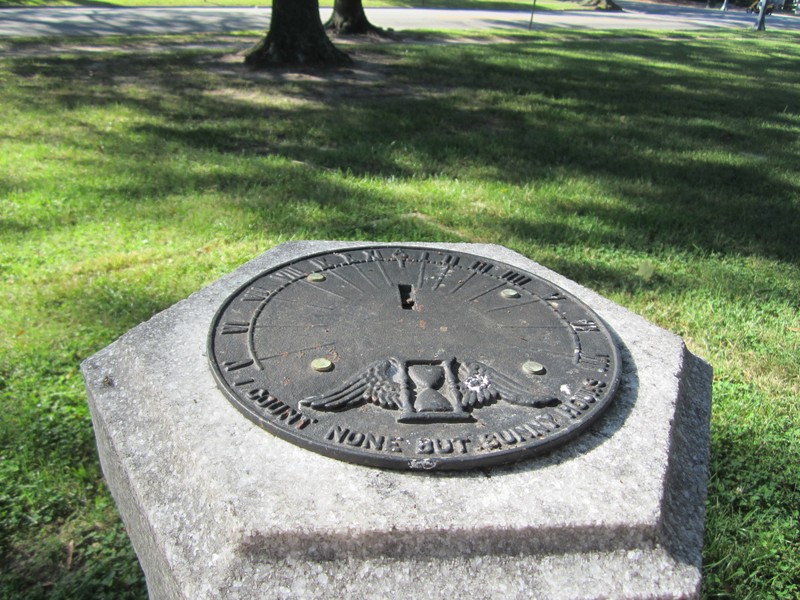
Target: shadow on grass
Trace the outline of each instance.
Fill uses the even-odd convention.
[[[623,247],[643,252],[653,249],[759,255],[790,261],[798,259],[798,182],[785,175],[795,164],[796,116],[786,109],[800,105],[796,87],[788,85],[796,58],[776,50],[767,71],[759,68],[764,58],[726,48],[715,59],[716,68],[699,69],[693,61],[708,54],[702,42],[652,43],[566,40],[555,46],[545,44],[450,51],[410,50],[410,55],[383,72],[378,84],[317,74],[306,77],[252,75],[237,65],[204,65],[190,58],[38,59],[15,67],[17,75],[44,77],[53,92],[31,100],[43,110],[74,111],[83,106],[126,105],[147,117],[128,130],[96,135],[117,169],[128,171],[159,152],[200,154],[198,161],[226,155],[225,167],[199,174],[166,160],[147,168],[147,177],[128,177],[131,187],[105,190],[119,198],[153,198],[212,187],[232,196],[237,205],[262,225],[289,231],[301,225],[293,220],[291,203],[313,203],[325,209],[327,218],[306,229],[312,237],[326,237],[350,226],[348,209],[362,219],[411,212],[415,206],[385,197],[390,191],[353,191],[351,176],[410,182],[426,178],[478,180],[523,188],[582,182],[597,199],[553,197],[531,208],[532,217],[507,215],[481,221],[482,238]],[[281,219],[270,221],[275,212],[245,191],[267,187],[280,194]],[[262,86],[291,99],[284,105],[260,106],[257,89]],[[136,84],[153,93],[139,94],[123,84],[135,73]],[[305,170],[274,165],[277,158],[305,164]],[[602,224],[601,233],[586,231],[587,218]],[[454,227],[471,224],[456,213],[449,218]]]
[[[0,3],[0,9],[5,8],[41,8],[55,6],[73,6],[96,7],[113,7],[118,6],[113,3],[100,0],[70,0],[61,4],[55,4],[48,0],[2,0]]]
[[[504,2],[489,0],[420,0],[413,2],[394,2],[395,7],[403,8],[470,10],[505,11],[530,11],[533,4],[533,0],[527,3],[511,2]],[[553,10],[553,8],[548,6],[541,6],[537,4],[535,11],[540,12]],[[569,3],[570,7],[573,7],[573,3]],[[574,7],[578,7],[576,2]]]
[[[433,241],[484,241],[608,252],[756,256],[794,262],[798,257],[798,186],[796,156],[798,89],[797,50],[756,40],[736,40],[724,45],[698,40],[579,39],[565,34],[563,39],[508,46],[446,48],[388,47],[356,52],[356,66],[345,71],[255,74],[208,54],[17,58],[12,63],[18,85],[3,92],[6,100],[58,124],[52,142],[75,152],[68,195],[78,208],[47,212],[26,235],[46,235],[74,225],[75,213],[84,221],[120,220],[132,229],[170,221],[176,234],[191,237],[197,220],[231,220],[232,226],[219,236],[240,240],[248,226],[273,237]],[[110,276],[106,282],[95,277],[89,287],[43,300],[67,329],[74,323],[94,332],[87,339],[108,341],[188,293],[178,288],[144,293],[150,286]],[[728,465],[725,456],[745,457],[758,450],[771,457],[782,455],[777,444],[750,449],[737,444],[747,437],[725,430],[715,438],[715,470],[726,490],[733,486],[731,471],[761,486],[769,464]],[[628,272],[562,256],[548,266],[603,290],[635,287],[638,281]],[[64,576],[62,597],[114,597],[99,570]],[[676,274],[656,281],[659,287],[680,291],[693,283]],[[122,578],[132,576],[131,597],[143,593],[137,570],[124,568]],[[24,185],[47,190],[46,176],[31,171]],[[120,561],[133,561],[123,542],[110,541]],[[40,132],[19,133],[19,140],[38,144]],[[84,435],[79,460],[93,462]],[[98,109],[109,109],[108,126],[92,116]],[[474,205],[487,200],[493,210],[475,213]],[[16,221],[5,219],[3,230],[17,232]],[[732,295],[746,285],[727,280]],[[41,460],[56,454],[43,446]]]
[[[57,350],[20,356],[0,366],[0,381],[9,381],[14,399],[10,401],[0,384],[0,398],[4,409],[0,427],[0,449],[4,454],[0,466],[0,479],[4,483],[0,492],[0,597],[36,600],[134,600],[148,597],[142,572],[101,476],[84,388],[76,369],[80,360],[99,348],[85,347],[86,338],[111,340],[185,295],[182,290],[166,293],[96,277],[89,286],[76,285],[70,292],[54,294],[44,285],[39,293],[50,308],[52,321],[62,321],[64,327],[74,330],[68,341],[59,340]],[[21,429],[25,431],[23,444],[19,438]],[[32,529],[37,535],[24,536]]]
[[[709,60],[709,45],[701,41],[658,42],[634,39],[589,40],[567,37],[556,42],[454,50],[409,48],[388,68],[383,58],[362,55],[354,70],[372,72],[373,79],[353,77],[351,71],[255,74],[204,55],[29,59],[16,61],[18,76],[43,80],[48,93],[25,99],[43,111],[64,114],[64,125],[90,129],[73,115],[85,107],[126,107],[140,116],[128,128],[90,132],[79,141],[89,151],[102,144],[104,177],[80,182],[74,193],[88,199],[88,213],[105,220],[110,211],[133,222],[170,220],[175,211],[174,198],[213,193],[245,223],[276,236],[436,241],[496,241],[552,247],[613,248],[637,253],[747,255],[797,261],[800,217],[798,180],[787,175],[795,166],[797,115],[785,109],[799,104],[793,54],[752,40],[754,52],[742,52],[735,41],[715,49],[715,60]],[[606,290],[635,290],[641,280],[635,273],[559,256],[548,264],[566,275]],[[477,218],[453,190],[459,180],[487,183],[487,194],[501,195],[511,188],[510,209]],[[669,275],[653,283],[682,291],[694,284],[684,275]],[[427,194],[451,206],[445,214],[426,215]],[[768,290],[794,304],[793,291]],[[730,290],[747,289],[731,275]],[[755,49],[768,55],[770,67],[762,70],[763,59]],[[397,184],[424,190],[406,194]],[[282,101],[263,104],[270,93]]]

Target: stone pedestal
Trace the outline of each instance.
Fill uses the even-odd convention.
[[[206,358],[207,335],[216,310],[233,291],[264,270],[306,254],[365,245],[339,242],[296,242],[278,246],[136,328],[82,364],[103,470],[143,567],[152,599],[375,598],[693,598],[699,591],[707,465],[711,367],[687,351],[680,338],[653,325],[609,301],[504,247],[467,244],[424,244],[491,257],[548,279],[588,304],[612,329],[621,353],[623,374],[616,400],[586,434],[547,455],[510,466],[456,473],[394,472],[345,463],[304,450],[267,433],[242,416],[218,390]]]

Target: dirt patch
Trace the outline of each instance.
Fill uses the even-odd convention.
[[[10,42],[0,40],[0,52],[2,52],[2,59],[26,57],[44,57],[58,55],[97,55],[107,53],[129,54],[183,52],[195,51],[200,52],[230,51],[234,52],[245,49],[254,43],[258,39],[255,35],[252,39],[239,36],[216,36],[212,39],[204,40],[171,41],[142,39],[128,41],[118,44],[102,43],[92,44],[84,40],[77,41],[61,40]]]
[[[403,58],[379,51],[380,46],[388,41],[369,39],[366,43],[349,38],[335,40],[354,58],[350,64],[336,68],[319,68],[304,66],[253,70],[244,65],[244,52],[257,41],[260,37],[216,36],[207,40],[168,41],[160,40],[133,40],[120,44],[89,44],[84,40],[53,43],[23,42],[15,44],[0,44],[0,51],[6,60],[23,59],[40,59],[50,62],[65,57],[76,57],[82,61],[68,68],[70,80],[91,84],[103,82],[117,89],[158,90],[160,95],[181,95],[189,90],[227,97],[235,101],[254,104],[285,103],[309,103],[342,104],[355,99],[438,94],[448,90],[415,87],[397,78],[392,67]],[[33,74],[57,67],[32,64],[22,67],[26,73]],[[158,56],[159,60],[148,60],[152,56]]]
[[[457,36],[416,33],[407,36],[335,36],[334,42],[352,55],[353,62],[337,68],[293,67],[252,70],[244,65],[244,52],[259,40],[260,36],[228,36],[222,35],[127,38],[119,43],[106,39],[92,45],[85,39],[37,40],[0,43],[1,59],[73,57],[90,58],[74,68],[70,76],[74,80],[98,81],[103,80],[115,86],[136,87],[177,94],[189,89],[227,96],[234,100],[259,104],[266,98],[293,98],[298,102],[323,102],[327,104],[341,104],[354,99],[408,96],[436,96],[449,93],[452,89],[442,85],[414,86],[399,75],[393,67],[404,59],[395,53],[380,51],[388,44],[450,45],[531,42],[531,37],[508,35]],[[27,70],[35,74],[41,68],[31,64]],[[621,36],[615,40],[624,41],[626,36]],[[147,58],[156,55],[159,61]]]
[[[138,54],[143,53],[196,52],[225,52],[234,53],[243,52],[259,40],[261,36],[235,36],[216,35],[207,37],[191,36],[186,39],[145,38],[139,39],[133,38],[121,43],[109,43],[101,40],[94,44],[84,39],[61,39],[14,41],[0,40],[0,61],[4,58],[34,57],[60,55],[94,55],[106,53]],[[348,51],[355,51],[366,45],[406,44],[445,45],[507,43],[524,41],[523,37],[510,35],[471,35],[455,36],[424,32],[406,32],[400,33],[389,31],[386,36],[371,35],[363,36],[330,36],[334,43]]]

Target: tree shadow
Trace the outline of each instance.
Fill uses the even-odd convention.
[[[62,141],[82,156],[74,165],[92,175],[70,189],[81,201],[82,220],[119,220],[131,229],[170,221],[175,235],[193,235],[192,205],[177,213],[177,199],[210,196],[227,211],[273,239],[290,238],[444,241],[502,241],[584,249],[765,257],[791,263],[798,261],[798,181],[787,175],[796,162],[797,107],[800,103],[795,54],[758,42],[749,55],[733,44],[714,48],[700,40],[582,39],[566,33],[561,39],[502,47],[356,49],[356,65],[331,73],[321,71],[254,73],[211,53],[38,57],[14,59],[12,72],[38,94],[4,89],[8,101],[60,118],[65,130],[82,134]],[[94,329],[93,343],[106,342],[186,295],[183,289],[148,291],[130,279],[110,277],[66,296],[42,298],[54,316],[68,328]],[[714,440],[712,469],[727,490],[733,473],[752,480],[758,490],[773,466],[764,456],[779,456],[779,442],[754,447],[739,443],[753,437],[724,429]],[[612,291],[634,289],[641,283],[634,274],[561,255],[548,265],[572,277]],[[43,236],[73,225],[56,213],[29,232],[9,217],[0,222],[5,231]],[[106,106],[126,111],[125,124],[107,128],[86,117],[86,112]],[[685,275],[668,274],[653,280],[657,290],[686,290],[698,285]],[[501,207],[475,216],[470,205],[491,194]],[[449,204],[447,215],[428,209],[426,194]],[[729,465],[726,458],[752,455],[765,462]],[[723,284],[733,298],[744,285],[733,276]],[[475,184],[477,198],[462,197],[460,182]],[[233,229],[229,239],[241,239],[243,230]],[[788,289],[781,300],[797,303]],[[36,173],[25,184],[39,186]],[[737,507],[732,523],[745,513]]]
[[[0,9],[5,8],[40,8],[54,6],[50,0],[2,0],[0,3]],[[118,7],[118,5],[100,0],[70,0],[70,5],[84,6],[89,7],[102,7],[113,8]]]
[[[504,11],[530,12],[534,0],[526,4],[517,2],[497,2],[490,0],[416,0],[418,1],[398,2],[394,3],[394,7],[405,8],[432,9]],[[535,10],[539,12],[553,11],[550,7],[541,7],[537,5]],[[564,4],[572,5],[577,3],[568,2]]]
[[[94,7],[118,7],[118,5],[109,2],[105,2],[100,0],[71,0],[72,3],[79,6]]]
[[[416,52],[387,66],[371,55],[360,58],[352,69],[330,74],[320,72],[253,74],[233,63],[220,64],[201,56],[50,59],[16,65],[17,75],[49,77],[56,92],[41,103],[63,110],[86,105],[125,105],[161,118],[143,121],[124,131],[101,134],[106,154],[148,156],[163,148],[243,158],[237,168],[209,175],[175,171],[169,162],[155,164],[146,181],[133,179],[130,189],[113,190],[120,198],[164,197],[182,190],[215,187],[231,194],[292,175],[302,192],[288,202],[313,202],[325,207],[331,217],[328,225],[317,224],[309,233],[321,237],[346,228],[348,207],[373,207],[376,223],[388,213],[408,214],[413,206],[347,185],[349,176],[405,180],[465,177],[518,187],[552,185],[563,179],[590,181],[590,192],[614,201],[588,202],[561,198],[534,211],[535,217],[506,215],[482,223],[489,237],[621,247],[646,252],[655,247],[680,251],[758,255],[790,261],[798,257],[798,183],[785,175],[794,160],[794,115],[785,108],[799,105],[796,88],[789,85],[794,57],[774,50],[768,69],[759,68],[765,58],[723,49],[713,87],[708,87],[708,70],[686,65],[699,58],[708,63],[707,49],[701,41],[664,43],[636,39],[615,43],[568,39],[504,47]],[[117,89],[121,72],[135,72],[141,83],[164,93],[139,95]],[[265,86],[292,99],[294,106],[260,106],[252,86]],[[563,226],[572,215],[602,223],[601,232],[587,236],[584,228]],[[236,205],[257,220],[275,211],[243,198]],[[260,164],[275,158],[287,159],[304,168]],[[79,84],[91,72],[92,91]],[[742,168],[722,166],[736,156]],[[520,62],[527,55],[546,60]],[[372,79],[356,76],[358,72],[372,72]],[[287,216],[286,227],[299,226]]]

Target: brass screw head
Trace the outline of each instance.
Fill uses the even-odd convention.
[[[326,358],[317,358],[311,361],[311,366],[313,370],[320,372],[327,372],[332,370],[334,366],[332,362]]]
[[[546,373],[546,368],[541,363],[534,361],[526,361],[522,366],[523,371],[529,374],[542,375]]]

